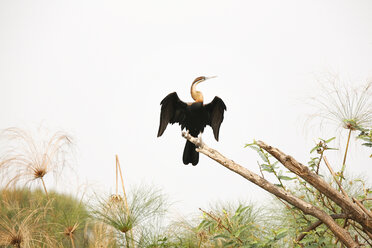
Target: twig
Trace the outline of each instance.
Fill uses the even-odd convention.
[[[319,159],[317,166],[316,173],[317,174],[319,174],[320,163],[321,163],[323,156],[324,150],[322,149],[320,158]]]
[[[372,213],[364,207],[365,206],[356,199],[357,198],[352,198],[355,203],[370,217],[372,218]]]
[[[303,230],[300,235],[296,238],[296,242],[298,242],[302,240],[307,234],[309,232],[315,229],[323,223],[322,221],[318,220]],[[334,219],[340,219],[347,218],[347,215],[345,214],[331,214],[330,216]]]
[[[347,229],[349,222],[348,224],[348,219],[347,217],[344,221],[343,228],[345,229],[346,228]],[[338,236],[335,242],[336,245],[339,241],[339,238]],[[343,247],[343,246],[342,242],[340,245],[341,248]],[[359,245],[359,242],[358,243]]]
[[[329,163],[326,157],[324,155],[323,161],[324,159],[325,163],[327,166],[335,181],[344,195],[344,196],[350,200],[350,199],[347,194],[342,187],[341,183],[338,181],[337,177]]]
[[[257,163],[259,167],[259,168],[262,178],[265,178],[260,164],[259,163],[258,161]]]
[[[372,247],[372,235],[361,228],[354,223],[351,222],[351,225],[354,229],[360,236],[361,237]],[[369,238],[364,237],[360,231],[365,232]]]
[[[336,212],[336,210],[331,201],[328,197],[324,198],[326,199],[328,204],[332,210],[332,212]]]

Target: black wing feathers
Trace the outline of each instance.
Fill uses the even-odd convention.
[[[180,100],[176,92],[175,92],[168,94],[161,102],[161,108],[160,123],[158,133],[158,137],[162,135],[166,128],[168,124],[169,123],[173,124],[177,122],[182,126],[184,125],[185,115],[185,110],[187,106],[187,104]]]
[[[224,118],[224,111],[226,110],[226,106],[221,98],[220,98],[216,96],[211,103],[210,103],[206,105],[205,106],[209,114],[209,121],[208,125],[212,127],[215,139],[218,141],[219,134],[219,130],[222,122]]]

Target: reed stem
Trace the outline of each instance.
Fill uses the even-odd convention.
[[[348,149],[350,141],[350,139],[352,130],[350,127],[347,141],[347,143],[346,147],[343,161],[342,166],[341,173],[340,182],[342,182],[344,171],[346,167],[346,161]]]
[[[69,235],[71,242],[72,247],[75,248],[74,240],[73,239],[72,235]]]
[[[124,201],[128,216],[129,216],[130,212],[129,213],[129,208],[127,200],[127,198],[125,190],[124,181],[123,177],[119,160],[118,155],[116,155],[116,164],[117,170],[119,170],[121,180],[122,184],[123,193],[124,197]],[[131,243],[133,248],[135,247],[134,242],[133,236],[133,232],[131,228],[130,230],[131,236]],[[129,246],[128,239],[127,235],[125,235],[127,242],[127,243]]]
[[[118,196],[118,164],[117,166],[118,162],[118,159],[116,154],[117,163],[116,161],[116,196]]]
[[[41,179],[44,190],[49,201],[49,196],[46,188],[45,183],[43,179],[43,177],[39,178]]]

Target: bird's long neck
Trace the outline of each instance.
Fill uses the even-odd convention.
[[[203,94],[199,91],[196,90],[196,85],[200,82],[196,82],[192,84],[191,89],[191,94],[192,98],[196,101],[194,102],[203,102]]]

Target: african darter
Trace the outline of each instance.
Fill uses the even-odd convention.
[[[210,125],[212,127],[215,139],[218,141],[220,126],[223,120],[226,107],[222,99],[216,96],[210,104],[203,104],[203,96],[201,92],[196,90],[196,86],[200,83],[206,80],[215,77],[207,77],[201,76],[194,80],[191,86],[191,95],[195,102],[191,103],[186,103],[180,100],[176,92],[171,93],[164,98],[161,102],[160,126],[158,132],[158,137],[162,135],[169,123],[173,124],[177,122],[181,127],[181,131],[185,128],[191,135],[195,137],[202,133],[206,125]],[[187,140],[186,143],[183,154],[183,163],[186,164],[192,163],[192,165],[196,165],[199,160],[199,153],[195,151],[196,147],[194,144]]]

